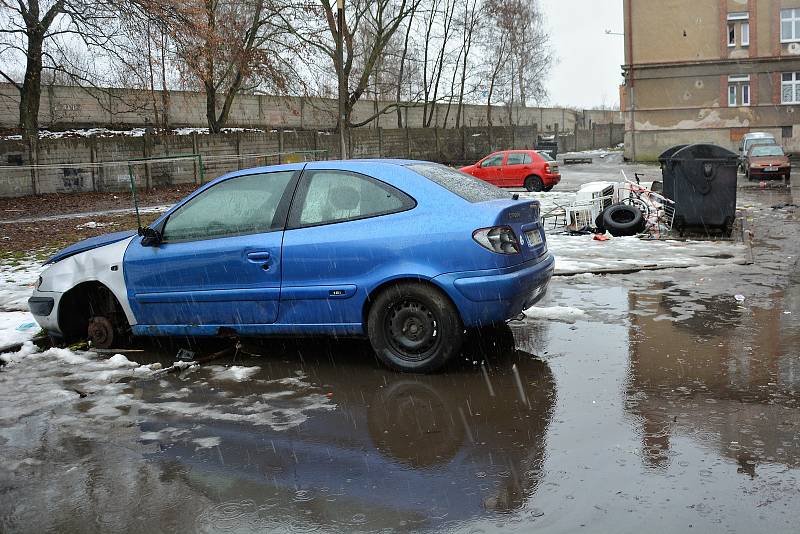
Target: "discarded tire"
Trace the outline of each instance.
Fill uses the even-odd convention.
[[[611,235],[616,237],[636,235],[644,230],[646,225],[644,218],[640,210],[636,207],[624,204],[615,204],[605,209],[603,213],[603,226]]]

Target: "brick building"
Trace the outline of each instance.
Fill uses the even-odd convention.
[[[676,144],[709,141],[735,150],[742,135],[750,131],[772,132],[787,151],[800,152],[800,0],[623,0],[625,21],[625,82],[621,90],[622,107],[626,117],[626,157],[652,161],[665,149]]]

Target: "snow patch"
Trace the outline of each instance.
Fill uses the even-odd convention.
[[[587,313],[579,308],[558,306],[552,307],[533,307],[523,311],[526,318],[534,320],[544,320],[564,322],[569,323],[573,323],[577,320],[583,319],[587,317]]]
[[[221,443],[221,438],[217,437],[208,437],[204,438],[198,438],[191,441],[196,444],[198,449],[218,447]]]
[[[233,366],[229,367],[217,366],[208,366],[212,373],[212,380],[216,380],[220,381],[225,380],[231,380],[239,382],[249,380],[251,377],[259,372],[261,368],[257,366],[243,367],[245,366]]]

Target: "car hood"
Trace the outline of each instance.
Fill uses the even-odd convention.
[[[90,250],[121,241],[137,234],[135,230],[116,232],[93,237],[84,240],[69,246],[63,249],[48,259],[44,265],[52,264],[74,255]]]
[[[762,156],[758,157],[750,157],[750,165],[787,165],[789,162],[788,157],[784,156]]]

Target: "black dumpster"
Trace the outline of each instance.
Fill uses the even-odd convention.
[[[671,198],[674,193],[673,191],[667,191],[667,187],[671,187],[675,180],[671,177],[667,180],[667,174],[672,172],[672,168],[665,163],[677,152],[688,146],[689,145],[683,144],[681,145],[677,145],[670,148],[663,152],[658,158],[661,167],[662,175],[662,182],[664,190],[663,193],[667,198]]]
[[[686,146],[665,157],[662,166],[665,196],[675,201],[675,214],[674,227],[682,233],[686,231],[701,231],[706,234],[720,232],[726,236],[730,236],[735,218],[737,177],[737,154],[713,144],[695,144]]]

